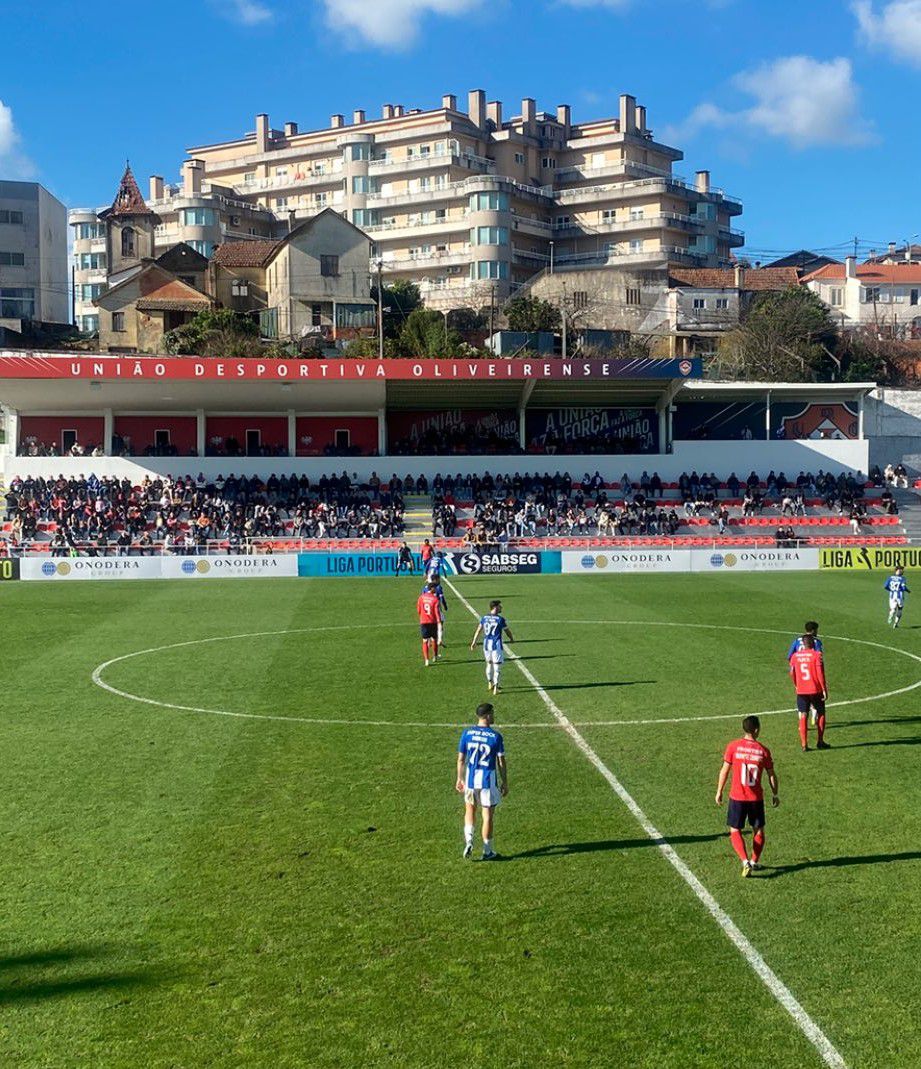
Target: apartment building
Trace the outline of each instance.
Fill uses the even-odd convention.
[[[68,323],[69,319],[66,212],[64,206],[41,185],[33,182],[0,181],[0,324],[19,331],[23,322]]]
[[[460,110],[455,95],[444,95],[439,107],[427,110],[386,103],[378,120],[356,109],[347,123],[343,114],[332,114],[328,128],[301,132],[294,121],[274,130],[266,114],[256,115],[255,130],[231,141],[192,147],[184,167],[200,174],[201,188],[220,188],[282,220],[303,220],[331,207],[370,235],[386,277],[415,280],[429,305],[442,308],[487,304],[493,298],[501,300],[542,269],[568,264],[721,266],[745,239],[731,224],[743,209],[739,201],[710,185],[709,173],[701,170],[690,184],[672,172],[683,153],[654,139],[644,108],[630,95],[620,96],[618,116],[574,123],[569,105],[560,105],[552,115],[537,109],[534,98],[523,99],[519,114],[505,118],[501,101],[488,101],[482,89],[469,92],[466,111]]]
[[[165,183],[161,176],[151,176],[146,206],[158,217],[154,232],[153,256],[158,256],[182,241],[207,258],[211,256],[215,247],[223,242],[273,238],[278,225],[274,213],[252,200],[239,197],[234,190],[215,183],[203,182],[202,168],[193,161],[187,161],[182,167],[182,181],[177,184]],[[95,303],[105,289],[107,276],[112,266],[107,260],[106,227],[100,217],[107,208],[95,209],[74,209],[69,212],[69,222],[73,232],[73,250],[75,321],[80,330],[89,333],[99,330],[99,311]]]
[[[910,260],[897,260],[886,263],[873,262],[858,263],[854,257],[848,257],[844,264],[827,265],[804,276],[801,281],[820,297],[829,308],[833,318],[842,329],[867,328],[880,336],[900,339],[921,337],[921,264]]]

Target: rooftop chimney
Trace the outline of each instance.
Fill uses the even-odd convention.
[[[183,175],[183,191],[185,195],[200,194],[202,186],[202,177],[204,166],[203,161],[199,160],[189,160],[184,162],[182,169]]]
[[[559,104],[556,113],[558,123],[563,126],[563,134],[564,138],[568,138],[571,131],[571,107],[567,104]]]
[[[647,129],[646,122],[646,106],[637,105],[635,111],[635,121],[638,132],[645,133]]]
[[[149,181],[149,193],[150,199],[155,201],[163,198],[164,192],[164,181],[162,176],[152,175]]]
[[[892,257],[896,251],[896,247],[897,247],[895,242],[890,241],[888,244],[888,254]]]
[[[619,99],[619,125],[621,134],[629,134],[635,132],[636,124],[636,102],[635,97],[626,94],[622,94]]]
[[[734,284],[736,289],[741,291],[743,287],[744,277],[744,270],[742,266],[737,263],[734,268]]]
[[[457,99],[455,94],[446,94],[442,96],[442,109],[457,111]]]
[[[526,134],[534,134],[536,123],[536,101],[532,98],[524,98],[522,101],[522,109],[523,131]]]
[[[710,193],[710,172],[707,170],[701,170],[696,172],[695,179],[695,187],[698,192],[703,193]]]
[[[393,113],[394,117],[402,117],[404,114],[404,105],[395,105],[393,109]]]
[[[501,101],[493,101],[488,103],[486,111],[487,119],[492,122],[494,129],[501,130],[502,126],[502,105]]]
[[[857,276],[856,258],[852,256],[848,256],[845,260],[845,276],[849,279],[858,277]]]
[[[468,115],[472,123],[479,129],[484,129],[485,125],[485,91],[479,90],[473,90],[468,93]]]
[[[269,151],[270,134],[269,117],[265,112],[257,115],[255,120],[256,126],[256,151],[262,153]]]
[[[362,109],[355,109],[353,112],[353,125],[362,125],[365,121],[365,111]]]
[[[286,122],[284,126],[284,132],[286,139],[298,134],[298,124],[295,122]]]
[[[344,117],[341,113],[337,113],[330,116],[330,128],[337,129],[343,127],[344,123]]]
[[[391,104],[384,104],[382,108],[382,119],[390,119],[394,117],[394,106]]]

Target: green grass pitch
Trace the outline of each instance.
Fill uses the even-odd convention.
[[[417,581],[378,579],[7,584],[0,587],[3,671],[0,922],[0,1065],[70,1069],[241,1067],[610,1067],[822,1066],[820,1057],[605,782],[560,728],[517,667],[506,663],[496,720],[506,739],[512,791],[497,813],[497,864],[461,861],[461,807],[452,786],[457,735],[486,693],[481,654],[466,650],[475,622],[450,593],[447,658],[423,672],[414,611]],[[775,752],[782,805],[769,814],[765,872],[743,881],[713,795],[722,749],[744,714],[791,707],[785,647],[807,616],[821,621],[832,703],[901,690],[921,679],[921,612],[909,603],[901,630],[886,629],[882,575],[803,573],[782,575],[483,577],[454,580],[478,608],[500,595],[527,667],[616,775],[853,1068],[921,1066],[919,939],[921,935],[921,689],[829,709],[831,751],[800,754],[794,713],[764,717],[762,740]],[[100,663],[137,651],[172,646],[111,664],[102,675],[110,686],[163,704],[145,704],[99,688],[90,677]],[[168,704],[248,716],[174,710]]]

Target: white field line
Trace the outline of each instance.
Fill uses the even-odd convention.
[[[582,754],[599,772],[663,855],[686,883],[780,1005],[786,1010],[802,1033],[816,1049],[825,1064],[832,1069],[847,1069],[843,1057],[784,983],[770,967],[756,948],[659,831],[620,781],[558,707],[520,657],[510,650],[510,657],[539,696],[557,723],[561,725]],[[481,616],[448,578],[444,580],[461,603],[477,620]]]

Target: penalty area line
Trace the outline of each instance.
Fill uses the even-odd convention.
[[[509,656],[538,695],[554,718],[564,729],[580,752],[598,771],[644,831],[692,891],[776,1000],[787,1012],[830,1069],[847,1069],[843,1057],[782,980],[770,967],[757,949],[651,821],[634,798],[555,703],[520,657],[510,650]],[[478,620],[481,616],[446,576],[444,581],[465,608]]]

